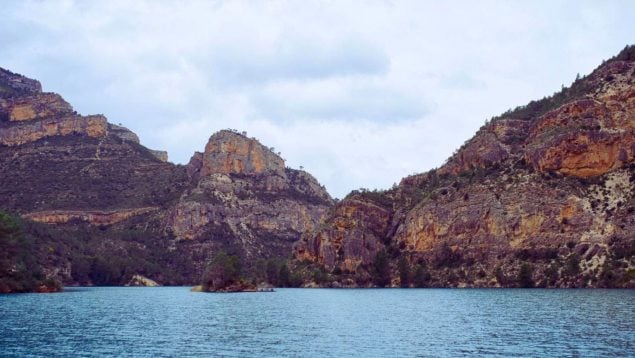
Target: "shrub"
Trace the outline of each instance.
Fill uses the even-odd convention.
[[[280,268],[278,278],[278,286],[283,287],[289,287],[291,282],[289,269],[286,264],[283,264]]]
[[[384,287],[390,284],[391,279],[390,274],[389,257],[385,250],[382,250],[377,253],[372,266],[372,275],[374,284],[380,287]]]
[[[503,270],[502,266],[497,266],[494,273],[496,279],[499,284],[499,285],[504,286],[507,284],[507,278]]]
[[[580,260],[579,255],[576,253],[571,253],[567,258],[565,262],[564,268],[564,272],[565,276],[572,277],[577,275],[580,271],[580,266],[579,268]]]
[[[45,285],[50,288],[60,289],[61,285],[56,280],[47,278],[42,272],[38,259],[36,255],[39,247],[31,236],[26,234],[24,230],[23,223],[20,219],[12,215],[0,211],[0,292],[25,292],[34,291],[39,285]]]
[[[402,256],[399,260],[398,263],[398,267],[400,279],[400,285],[405,288],[410,286],[411,275],[411,271],[408,263],[406,259]]]
[[[517,280],[519,287],[524,288],[532,288],[534,287],[534,283],[532,277],[533,272],[533,268],[530,264],[526,263],[523,263],[520,268],[518,275]]]
[[[430,275],[424,262],[421,264],[417,265],[417,267],[415,270],[413,280],[414,286],[420,288],[427,287],[430,280]]]
[[[273,285],[278,285],[278,278],[280,270],[280,265],[278,265],[277,261],[273,259],[271,259],[266,261],[266,277],[268,282]]]
[[[444,242],[441,247],[437,252],[435,258],[435,262],[437,267],[457,267],[461,262],[461,254],[452,250],[448,243]]]
[[[120,283],[123,272],[122,268],[115,259],[108,257],[96,257],[93,261],[91,266],[90,277],[91,281],[96,285],[99,286],[116,285]]]
[[[324,283],[328,280],[328,276],[323,270],[319,269],[315,269],[313,272],[312,277],[313,281],[317,284],[320,285]]]
[[[229,255],[222,251],[221,251],[217,254],[216,254],[210,263],[203,277],[203,287],[207,290],[217,290],[228,286],[238,281],[240,278],[242,266],[239,257],[234,255]]]

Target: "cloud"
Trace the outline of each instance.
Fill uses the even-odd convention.
[[[255,51],[241,43],[222,46],[209,53],[208,57],[201,61],[209,67],[211,80],[226,86],[252,85],[256,83],[289,80],[307,80],[362,75],[381,75],[388,71],[390,62],[388,56],[379,48],[363,40],[350,38],[340,40],[335,43],[320,43],[309,37],[299,37],[293,34],[288,34],[278,38],[266,48],[259,48]]]
[[[304,119],[327,120],[365,120],[385,122],[404,120],[414,120],[424,117],[429,111],[430,104],[427,104],[425,98],[416,93],[410,93],[401,89],[390,88],[390,84],[358,80],[338,80],[330,80],[314,81],[310,83],[300,82],[294,82],[276,83],[265,87],[253,95],[253,104],[260,116],[267,118],[275,118],[281,120],[300,120]]]
[[[635,4],[627,1],[500,2],[372,1],[301,1],[254,2],[250,1],[124,1],[92,2],[65,0],[44,2],[15,0],[2,2],[0,66],[41,80],[45,89],[60,93],[82,113],[105,113],[114,124],[119,122],[137,132],[147,147],[168,150],[172,160],[185,164],[195,150],[202,150],[210,134],[226,127],[244,130],[281,151],[291,166],[303,165],[338,198],[357,187],[387,188],[403,176],[438,166],[491,116],[551,93],[573,80],[577,73],[584,74],[634,40],[635,24],[631,19]]]

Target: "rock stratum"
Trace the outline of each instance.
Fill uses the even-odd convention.
[[[333,202],[323,187],[308,173],[286,167],[283,159],[254,139],[226,129],[211,136],[203,152],[195,154],[188,165],[176,165],[168,162],[167,153],[149,149],[141,145],[138,136],[124,127],[112,124],[102,115],[81,116],[58,94],[43,92],[39,82],[0,68],[0,209],[20,216],[27,232],[41,242],[35,255],[47,277],[53,277],[66,284],[124,284],[133,282],[135,277],[145,277],[163,284],[197,284],[208,259],[220,249],[238,255],[247,263],[274,258],[286,258],[301,234],[314,228]],[[12,268],[10,264],[0,276],[8,276]]]
[[[295,245],[294,254],[299,263],[311,263],[323,272],[321,285],[352,286],[387,285],[448,287],[512,287],[516,286],[565,287],[635,287],[635,163],[635,47],[630,46],[617,56],[553,96],[510,111],[489,121],[441,167],[423,174],[404,178],[396,188],[380,192],[354,191],[339,203],[318,230],[307,234]],[[383,276],[384,281],[378,284],[377,276]]]

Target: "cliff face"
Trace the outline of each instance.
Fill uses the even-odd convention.
[[[204,152],[195,154],[186,168],[193,185],[181,197],[179,201],[169,212],[166,230],[178,239],[187,240],[199,251],[214,252],[209,247],[223,243],[234,248],[230,250],[239,253],[250,262],[263,257],[283,257],[289,254],[292,244],[305,232],[313,229],[332,204],[332,199],[310,174],[284,167],[284,160],[255,140],[231,131],[222,131],[211,136]]]
[[[341,202],[318,231],[306,235],[294,246],[295,258],[316,263],[328,271],[337,270],[334,280],[351,285],[369,285],[378,251],[387,252],[392,259],[389,268],[393,286],[402,284],[397,260],[405,261],[411,271],[425,272],[425,286],[524,286],[529,284],[547,287],[592,286],[635,287],[635,237],[632,233],[635,225],[635,167],[633,163],[635,152],[635,48],[630,47],[586,77],[578,80],[569,88],[549,98],[528,104],[489,122],[438,170],[406,178],[391,191],[353,193]]]
[[[208,259],[221,249],[249,258],[247,265],[259,259],[288,256],[292,244],[303,232],[313,229],[332,202],[330,197],[309,173],[285,168],[284,160],[256,141],[231,131],[222,131],[212,136],[203,153],[196,153],[188,166],[175,165],[168,162],[167,152],[151,150],[140,145],[138,136],[126,128],[109,123],[103,115],[81,116],[58,94],[44,93],[38,81],[0,69],[0,209],[18,214],[28,221],[27,230],[40,241],[38,257],[46,274],[68,283],[125,284],[135,274],[149,277],[165,284],[180,284],[197,282]]]
[[[383,241],[387,236],[392,213],[390,208],[383,207],[379,204],[360,195],[352,195],[337,206],[316,234],[306,234],[303,241],[295,246],[295,257],[300,260],[314,260],[328,268],[340,267],[346,270],[354,271],[360,265],[367,265],[372,263],[378,251],[384,247]]]
[[[281,177],[284,177],[285,166],[284,165],[284,160],[254,139],[248,139],[245,135],[230,131],[225,130],[212,135],[205,148],[202,158],[202,164],[200,170],[202,176],[209,176],[213,174],[243,174],[247,175],[267,173],[276,174]]]

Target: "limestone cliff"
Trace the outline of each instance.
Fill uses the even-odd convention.
[[[195,153],[186,169],[193,184],[181,197],[178,203],[170,210],[166,224],[166,230],[178,239],[190,241],[191,245],[201,249],[221,244],[251,261],[264,257],[287,257],[293,243],[305,232],[314,229],[333,202],[328,194],[310,174],[285,167],[284,160],[256,140],[232,131],[224,130],[211,136],[203,153]]]
[[[209,176],[212,174],[243,174],[248,175],[252,174],[273,173],[284,176],[284,160],[254,139],[247,138],[245,135],[228,130],[223,130],[213,135],[208,142],[202,157],[202,164],[200,171],[202,176]]]
[[[376,274],[378,253],[385,252],[390,258],[389,273],[393,285],[411,285],[418,275],[418,285],[435,286],[518,286],[535,285],[545,287],[635,287],[635,163],[635,47],[631,46],[587,76],[555,95],[508,112],[487,123],[439,169],[403,179],[398,187],[384,192],[354,192],[341,202],[317,231],[307,234],[295,245],[294,253],[298,261],[309,261],[326,271],[338,285],[372,285],[371,277]],[[411,282],[400,282],[410,276]]]

